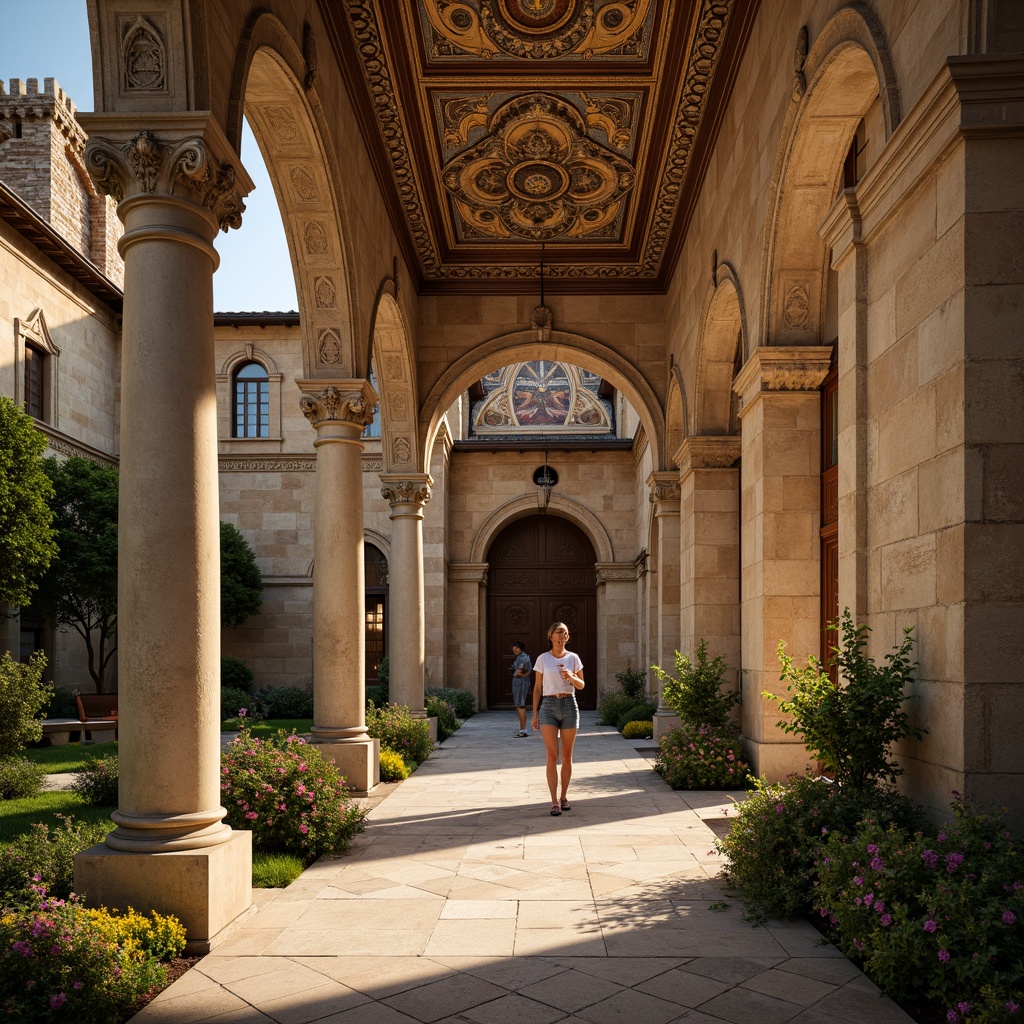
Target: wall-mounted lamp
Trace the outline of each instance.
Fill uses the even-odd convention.
[[[538,488],[538,507],[543,510],[548,506],[553,487],[558,483],[557,472],[545,463],[534,472],[533,481]]]

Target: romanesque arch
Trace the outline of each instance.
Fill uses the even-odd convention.
[[[514,361],[557,360],[583,365],[603,376],[618,388],[636,410],[652,449],[653,464],[660,469],[665,468],[664,414],[653,388],[636,368],[615,351],[594,340],[566,332],[552,331],[549,339],[539,338],[533,331],[520,331],[486,340],[454,363],[439,379],[422,404],[420,418],[421,455],[425,464],[444,413],[471,383],[497,367]]]
[[[735,405],[732,387],[738,357],[745,358],[746,330],[742,300],[735,275],[729,264],[720,264],[716,270],[716,284],[707,297],[702,315],[695,392],[693,434],[726,436],[736,432]]]
[[[365,377],[367,354],[360,350],[357,318],[351,299],[353,273],[347,240],[349,234],[341,177],[332,146],[323,142],[328,133],[315,90],[303,88],[307,67],[299,46],[275,16],[265,13],[255,15],[246,26],[239,49],[229,110],[228,139],[239,149],[243,111],[247,117],[266,164],[278,200],[293,265],[302,327],[304,374],[309,378]]]
[[[888,46],[875,15],[861,2],[844,7],[826,24],[805,57],[806,35],[798,39],[795,66],[794,93],[783,129],[770,191],[773,197],[763,234],[766,248],[764,297],[758,343],[795,346],[820,344],[825,310],[825,280],[829,255],[817,229],[837,195],[843,162],[858,124],[877,97],[880,102],[887,139],[900,121],[898,94]]]

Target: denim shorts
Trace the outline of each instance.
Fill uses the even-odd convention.
[[[538,717],[540,726],[554,726],[560,729],[579,729],[579,710],[575,695],[560,697],[552,695],[542,696]]]

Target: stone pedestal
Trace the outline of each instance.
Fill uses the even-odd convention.
[[[324,757],[334,762],[343,778],[346,786],[355,796],[365,796],[380,783],[379,762],[379,739],[367,737],[350,742],[333,742],[328,739],[314,739],[313,743]]]

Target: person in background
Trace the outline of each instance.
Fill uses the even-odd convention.
[[[520,737],[527,737],[528,733],[526,728],[527,716],[526,706],[531,687],[532,662],[525,650],[525,645],[523,641],[517,640],[512,643],[512,650],[514,657],[511,668],[513,698],[519,720],[519,730],[516,735]]]
[[[547,634],[552,650],[539,655],[534,666],[535,677],[532,726],[535,731],[539,725],[545,746],[547,780],[551,798],[551,816],[573,809],[566,796],[572,773],[572,753],[579,722],[579,711],[575,691],[584,688],[583,665],[578,655],[566,648],[570,633],[564,623],[556,622],[549,629]],[[559,752],[561,756],[561,787],[558,795],[558,770]]]

